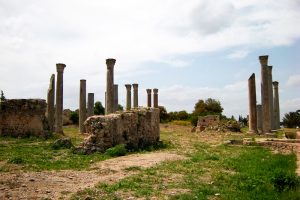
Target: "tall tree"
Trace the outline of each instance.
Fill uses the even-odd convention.
[[[94,110],[94,114],[97,115],[104,115],[105,113],[105,108],[101,105],[103,104],[99,101],[96,101],[95,103]]]

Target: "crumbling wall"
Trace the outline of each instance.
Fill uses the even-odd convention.
[[[47,122],[45,117],[46,107],[46,101],[41,99],[12,99],[1,102],[0,107],[0,135],[3,136],[23,137],[32,136],[45,136],[47,127]]]
[[[90,153],[96,151],[104,152],[107,149],[116,145],[121,144],[126,144],[130,148],[142,148],[146,146],[156,144],[159,140],[160,136],[159,127],[159,109],[155,108],[140,108],[136,109],[133,109],[129,111],[118,113],[111,114],[107,115],[92,116],[87,119],[84,124],[85,124],[86,130],[89,136],[85,141],[78,149],[82,149],[86,153]]]

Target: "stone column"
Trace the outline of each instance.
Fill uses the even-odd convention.
[[[158,89],[156,88],[154,88],[153,91],[154,107],[154,108],[158,108]]]
[[[133,107],[136,108],[138,107],[138,84],[132,84],[133,88]]]
[[[107,71],[107,75],[106,92],[106,105],[105,110],[106,108],[106,114],[109,114],[114,112],[114,67],[116,60],[114,59],[106,59]]]
[[[275,129],[280,129],[280,115],[279,98],[279,94],[278,87],[279,83],[276,81],[273,82],[274,96],[274,106],[273,104],[274,112],[274,119]]]
[[[86,107],[86,80],[80,80],[80,89],[79,106],[79,125],[80,133],[84,133],[85,131],[84,122],[86,119],[87,114]]]
[[[248,80],[248,84],[249,100],[249,132],[252,133],[257,133],[257,120],[256,103],[256,91],[255,78],[255,74],[253,73]]]
[[[114,86],[114,112],[118,111],[118,86],[116,83]]]
[[[94,93],[88,93],[88,99],[87,108],[88,106],[87,113],[87,117],[93,116],[94,114]]]
[[[272,78],[272,68],[273,68],[272,66],[268,66],[268,85],[269,93],[268,91],[269,97],[269,101],[270,113],[271,125],[271,129],[273,130],[275,129],[274,118],[273,100],[273,92],[272,81],[273,83]]]
[[[262,116],[262,105],[258,105],[256,106],[257,116],[257,127],[258,133],[262,133],[262,119],[263,121]]]
[[[55,127],[55,132],[61,134],[63,134],[63,116],[62,118],[63,112],[63,75],[64,69],[66,66],[65,64],[59,63],[57,64],[56,65],[57,70],[57,74],[56,93],[56,102]]]
[[[55,100],[55,74],[52,74],[51,79],[50,77],[50,82],[47,95],[47,116],[49,128],[49,131],[52,132],[54,131],[54,116],[55,112],[54,108]]]
[[[126,101],[126,110],[130,110],[131,108],[131,84],[125,84],[126,89],[127,93],[126,98],[127,96]]]
[[[262,107],[262,127],[262,132],[265,133],[270,133],[271,131],[271,121],[269,99],[269,86],[268,88],[269,83],[268,56],[266,55],[264,56],[259,56],[259,58],[261,66],[261,76],[262,80],[261,87]]]
[[[147,93],[147,107],[151,107],[152,105],[151,106],[152,98],[151,100],[152,93],[151,95],[152,91],[151,89],[146,89]]]

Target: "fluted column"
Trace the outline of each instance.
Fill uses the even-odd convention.
[[[272,66],[268,66],[268,79],[269,99],[270,114],[271,124],[271,129],[273,130],[275,129],[274,118],[273,100],[273,92],[272,81],[273,83],[272,76],[272,68],[273,68]]]
[[[262,133],[262,124],[263,123],[262,119],[263,121],[262,116],[262,105],[258,105],[256,106],[257,118],[257,127],[258,133]]]
[[[263,119],[262,130],[263,133],[270,133],[271,131],[271,122],[270,109],[269,98],[270,100],[269,93],[269,83],[268,56],[266,55],[264,56],[260,56],[259,58],[261,66],[261,75],[262,81],[261,86],[261,90],[262,96],[261,94],[262,100],[262,115]]]
[[[57,74],[56,93],[56,101],[55,126],[55,132],[61,134],[63,134],[63,120],[62,116],[63,112],[63,77],[64,69],[66,66],[65,64],[59,63],[57,64],[56,65],[57,70]]]
[[[153,91],[154,104],[154,108],[158,108],[158,89],[156,88],[154,88]]]
[[[87,113],[87,117],[93,116],[94,114],[94,93],[88,93],[88,99],[87,108],[88,106]]]
[[[114,67],[116,60],[114,59],[106,59],[107,71],[107,75],[106,92],[106,105],[105,110],[106,108],[106,114],[109,114],[114,112],[114,77]]]
[[[126,101],[126,110],[130,110],[131,108],[131,84],[127,84],[125,85],[127,93],[126,98],[127,96]]]
[[[132,84],[133,88],[133,107],[136,108],[138,107],[138,84]]]
[[[54,117],[55,111],[54,107],[55,101],[55,74],[52,74],[51,79],[50,77],[50,82],[47,95],[47,116],[49,128],[49,131],[52,132],[54,131]]]
[[[256,104],[256,91],[255,78],[255,74],[253,73],[248,80],[248,84],[249,100],[249,132],[252,133],[257,133],[257,121]]]
[[[80,89],[79,106],[79,125],[80,133],[84,133],[85,131],[84,124],[84,120],[85,122],[87,114],[86,107],[86,80],[80,80]]]
[[[118,85],[116,84],[114,84],[114,112],[118,111]]]
[[[274,119],[275,129],[280,129],[280,114],[279,97],[279,92],[278,87],[279,83],[276,81],[273,82],[274,96]]]
[[[150,89],[146,89],[147,95],[147,107],[151,107],[152,106],[151,101],[152,103],[152,97],[151,99],[152,94],[152,90]]]

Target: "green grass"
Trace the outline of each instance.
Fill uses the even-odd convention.
[[[73,196],[73,199],[83,199],[87,198],[96,199],[123,199],[123,197],[133,196],[137,198],[142,198],[149,199],[154,196],[160,199],[207,199],[211,198],[231,200],[232,199],[250,200],[255,199],[295,199],[299,199],[299,178],[295,176],[296,158],[294,154],[288,155],[272,154],[269,150],[258,147],[219,146],[213,147],[207,144],[196,142],[194,146],[195,151],[189,154],[188,160],[173,161],[164,163],[158,166],[146,169],[139,169],[140,173],[123,179],[116,183],[112,184],[107,184],[101,183],[94,188],[82,191]]]
[[[104,160],[111,157],[110,156],[98,153],[93,154],[89,155],[83,155],[73,154],[71,149],[59,149],[57,150],[53,149],[51,144],[58,138],[56,137],[47,140],[36,138],[27,138],[19,139],[21,138],[0,137],[0,171],[10,171],[14,169],[19,169],[33,171],[50,170],[54,170],[73,169],[80,170],[88,168],[90,166],[91,160],[94,162]],[[73,144],[79,144],[83,140],[83,136],[79,135],[77,128],[69,127],[64,130],[66,136],[71,137]]]

